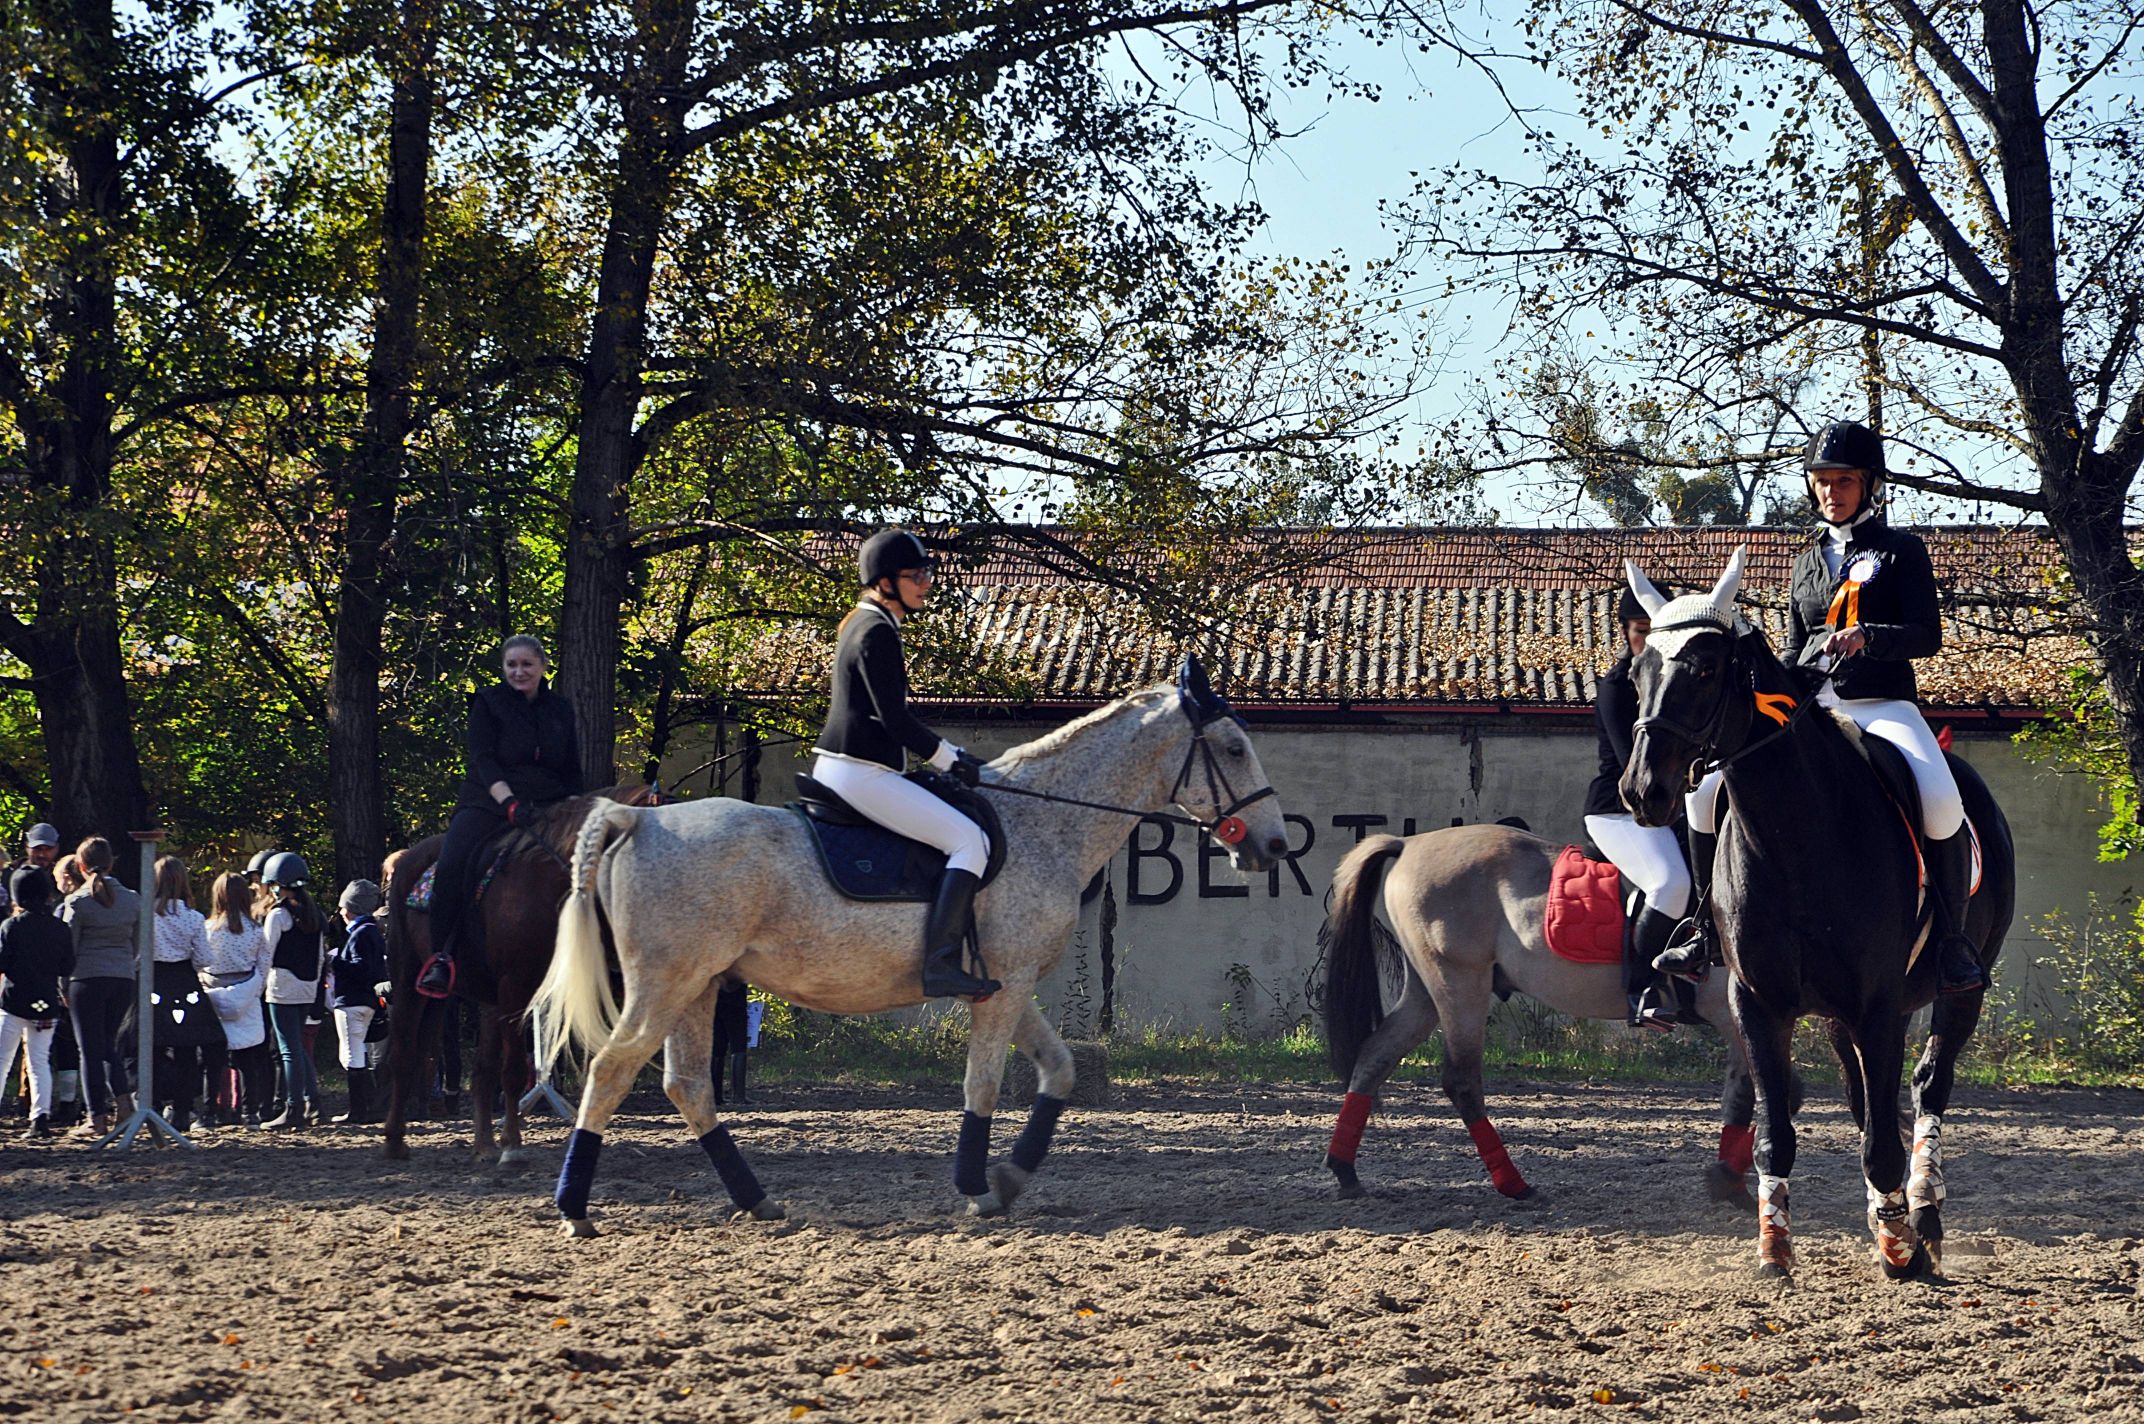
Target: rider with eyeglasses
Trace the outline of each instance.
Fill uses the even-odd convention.
[[[998,981],[971,974],[962,963],[963,940],[973,899],[988,861],[988,842],[975,822],[902,774],[907,752],[973,786],[979,779],[980,761],[929,729],[909,711],[901,623],[926,605],[934,581],[933,562],[920,538],[907,530],[886,529],[872,535],[859,550],[860,600],[840,623],[831,677],[831,702],[827,724],[817,742],[810,775],[875,824],[944,852],[948,859],[926,920],[922,983],[924,996],[986,998],[1001,987]]]
[[[1912,659],[1934,655],[1941,647],[1940,604],[1930,558],[1918,535],[1889,527],[1880,510],[1885,461],[1881,437],[1863,425],[1843,421],[1826,425],[1809,441],[1804,458],[1808,491],[1823,524],[1792,567],[1787,655],[1806,685],[1830,676],[1817,692],[1818,701],[1901,750],[1918,788],[1932,919],[1930,938],[1939,965],[1939,993],[1954,994],[1975,991],[1985,984],[1976,949],[1963,930],[1970,885],[1971,850],[1962,797],[1940,747],[1919,711]],[[1686,800],[1700,910],[1654,964],[1668,973],[1699,975],[1714,955],[1704,908],[1711,870],[1721,776],[1716,770]]]

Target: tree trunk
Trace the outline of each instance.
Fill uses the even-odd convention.
[[[385,609],[383,575],[411,421],[427,215],[426,203],[433,95],[434,28],[427,0],[408,0],[396,30],[386,38],[391,84],[388,167],[364,424],[358,451],[345,468],[342,493],[346,514],[342,572],[337,594],[328,715],[330,817],[334,836],[336,883],[376,876],[385,850],[385,811],[380,749],[380,686]]]
[[[636,60],[622,108],[622,131],[583,383],[558,636],[558,688],[574,707],[581,738],[581,761],[589,785],[607,785],[615,780],[615,680],[632,555],[628,523],[628,489],[644,453],[636,432],[644,370],[648,302],[660,231],[668,210],[685,117],[678,101],[687,72],[697,14],[696,0],[649,0],[637,7]]]
[[[36,88],[47,97],[46,124],[65,147],[69,183],[51,229],[62,236],[56,285],[47,295],[47,335],[63,356],[55,381],[28,410],[16,411],[31,489],[61,494],[60,513],[35,561],[35,608],[29,623],[11,613],[0,615],[6,646],[31,669],[51,783],[51,814],[67,840],[98,833],[123,844],[127,832],[149,828],[151,813],[135,745],[121,640],[114,517],[108,507],[113,465],[113,393],[117,360],[115,236],[124,205],[117,128],[120,101],[108,84],[117,67],[118,43],[110,0],[73,0],[40,9],[35,18],[65,56]],[[121,878],[133,882],[135,857],[119,855]]]

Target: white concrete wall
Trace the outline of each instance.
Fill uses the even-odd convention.
[[[1248,1028],[1277,1032],[1306,1012],[1305,983],[1318,954],[1315,940],[1334,866],[1361,833],[1417,831],[1519,815],[1541,836],[1582,841],[1580,807],[1597,755],[1590,724],[1515,715],[1470,721],[1442,718],[1403,727],[1255,727],[1254,739],[1303,850],[1291,866],[1245,879],[1231,871],[1215,846],[1195,847],[1187,829],[1147,822],[1106,869],[1116,903],[1114,1004],[1119,1026],[1160,1020],[1219,1029],[1232,998],[1248,1000]],[[2134,870],[2096,862],[2096,829],[2104,816],[2088,779],[2052,773],[2024,760],[2006,740],[1959,737],[1958,748],[1983,774],[2010,817],[2019,850],[2019,913],[1997,975],[2044,1013],[2059,1012],[2059,1001],[2030,982],[2030,964],[2050,949],[2036,931],[2043,914],[2083,910],[2091,892],[2111,901],[2128,889]],[[940,731],[980,754],[992,755],[1047,728],[940,722]],[[1099,899],[1085,910],[1078,944],[1084,948],[1086,992],[1094,1009],[1101,1001]],[[793,796],[794,753],[770,750],[762,760],[760,800],[778,802]],[[1042,996],[1054,1020],[1079,971],[1070,952]],[[705,760],[705,749],[685,748],[674,759],[680,768]]]

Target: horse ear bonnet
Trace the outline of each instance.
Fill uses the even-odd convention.
[[[1242,718],[1227,701],[1213,690],[1203,665],[1195,653],[1186,652],[1178,680],[1179,698],[1187,717],[1196,728],[1202,728],[1225,717],[1242,723]]]

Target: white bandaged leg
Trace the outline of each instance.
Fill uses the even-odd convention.
[[[1718,831],[1718,806],[1723,795],[1724,773],[1716,770],[1704,776],[1696,788],[1685,797],[1686,816],[1693,831],[1707,835],[1716,835]]]
[[[822,756],[815,758],[811,774],[864,816],[896,833],[923,842],[947,854],[947,868],[981,875],[988,863],[988,845],[980,828],[970,819],[889,768],[845,759]]]
[[[1907,1190],[1909,1205],[1916,1211],[1940,1205],[1947,1195],[1943,1175],[1941,1135],[1942,1124],[1939,1115],[1923,1114],[1915,1119],[1909,1181]]]
[[[1901,700],[1863,699],[1843,700],[1831,695],[1829,686],[1819,699],[1849,718],[1870,735],[1881,737],[1903,751],[1916,783],[1922,806],[1922,831],[1930,841],[1946,840],[1960,829],[1965,819],[1962,797],[1942,751],[1915,704]]]
[[[1587,816],[1583,819],[1588,835],[1624,876],[1644,894],[1650,907],[1673,919],[1682,919],[1689,911],[1692,889],[1691,878],[1674,831],[1667,827],[1640,827],[1629,814]]]

